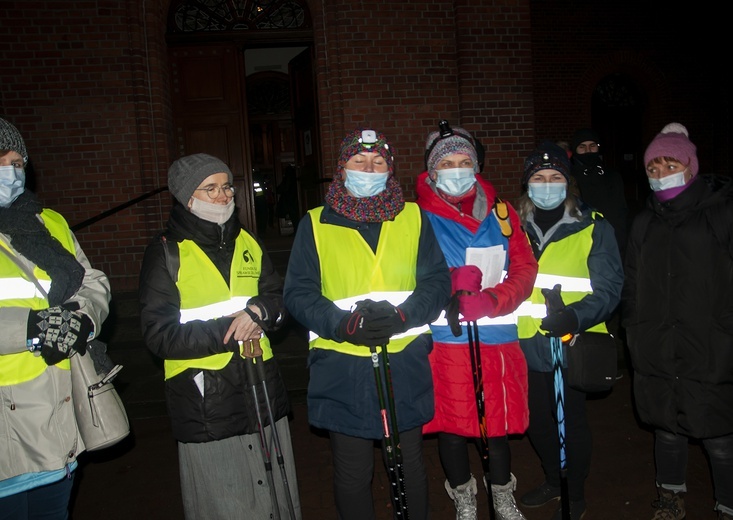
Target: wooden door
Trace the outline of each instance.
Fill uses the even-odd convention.
[[[302,213],[322,204],[325,184],[330,181],[330,177],[324,178],[322,172],[322,168],[319,124],[317,106],[315,80],[312,68],[312,49],[308,47],[289,62],[289,75],[291,83],[292,108],[295,139],[295,153],[296,171],[299,188],[299,205]]]
[[[220,44],[169,48],[172,86],[172,102],[174,118],[176,157],[202,152],[216,156],[228,164],[233,174],[237,190],[236,199],[243,225],[249,229],[255,229],[254,203],[246,124],[246,103],[242,100],[244,91],[243,56],[233,44],[224,43]]]

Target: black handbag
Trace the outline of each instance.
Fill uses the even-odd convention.
[[[614,336],[608,333],[587,332],[587,331],[575,335],[568,344],[566,349],[567,361],[567,383],[569,387],[585,392],[602,392],[610,390],[615,382],[618,369],[617,362],[617,348]]]

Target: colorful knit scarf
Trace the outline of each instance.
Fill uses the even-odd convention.
[[[353,221],[374,223],[392,220],[404,209],[405,202],[400,185],[394,176],[390,176],[385,189],[374,197],[356,198],[349,194],[342,181],[334,177],[325,198],[326,202],[339,214]]]

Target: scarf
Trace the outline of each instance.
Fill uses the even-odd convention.
[[[377,195],[371,197],[357,198],[349,194],[342,181],[334,178],[325,197],[326,202],[339,214],[353,221],[375,223],[393,220],[404,208],[405,202],[401,188],[394,176],[390,176],[385,189]]]
[[[45,271],[51,277],[51,285],[48,295],[49,306],[53,307],[62,304],[74,295],[81,286],[86,271],[71,252],[65,249],[61,243],[51,235],[39,216],[43,208],[34,194],[26,190],[7,208],[0,208],[0,232],[10,237],[10,244],[21,255]]]

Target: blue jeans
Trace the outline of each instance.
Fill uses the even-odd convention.
[[[686,482],[689,442],[688,437],[657,429],[655,433],[655,448],[656,480],[659,485],[678,486],[684,486]],[[721,437],[701,439],[702,444],[708,456],[710,463],[715,497],[718,503],[733,510],[733,433]]]
[[[69,505],[75,473],[72,473],[70,478],[65,477],[56,482],[11,495],[0,499],[0,520],[67,520],[69,516]]]

